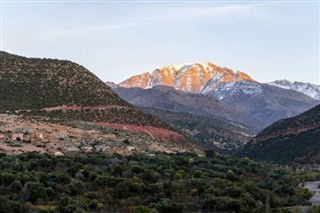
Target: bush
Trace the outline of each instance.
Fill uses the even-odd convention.
[[[22,185],[20,181],[18,180],[13,181],[10,185],[10,189],[11,189],[15,191],[21,191],[22,187]]]
[[[308,200],[312,197],[313,193],[311,192],[306,188],[302,188],[300,191],[300,195],[305,199]]]
[[[96,200],[92,200],[89,205],[88,205],[90,209],[96,209],[98,205],[98,201]]]
[[[193,177],[196,178],[201,178],[202,176],[202,172],[198,170],[197,170],[193,173]]]
[[[183,209],[183,206],[175,203],[172,203],[167,200],[162,200],[160,203],[156,204],[156,208],[159,212],[160,213],[181,213]]]
[[[134,208],[133,206],[133,211],[131,212],[136,213],[151,213],[151,209],[149,207],[145,206],[135,206]]]
[[[33,204],[38,199],[47,200],[47,196],[46,191],[43,185],[37,182],[27,182],[26,184],[25,199],[32,202]]]

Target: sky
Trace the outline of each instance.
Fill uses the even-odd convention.
[[[31,57],[65,59],[70,60],[82,65],[94,73],[104,81],[112,81],[118,83],[134,75],[151,71],[159,67],[171,64],[206,62],[211,62],[221,66],[243,71],[259,82],[268,82],[279,79],[283,79],[320,84],[319,27],[319,1],[313,1],[169,1],[75,1],[53,0],[49,1],[41,0],[34,1],[20,0],[0,0],[1,34],[1,50],[20,55]]]

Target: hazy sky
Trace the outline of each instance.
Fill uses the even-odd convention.
[[[88,1],[84,2],[78,1],[26,1],[2,0],[2,31],[2,50],[23,56],[54,58],[71,60],[85,66],[103,80],[119,82],[135,74],[153,70],[158,67],[169,64],[200,62],[209,61],[221,66],[225,66],[246,72],[258,81],[265,82],[282,79],[320,84],[319,69],[319,2],[315,1],[285,2],[252,2],[248,1],[208,2],[177,2],[161,1],[146,2]]]

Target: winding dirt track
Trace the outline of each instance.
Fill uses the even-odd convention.
[[[186,141],[186,138],[176,132],[165,129],[148,126],[127,125],[125,124],[116,124],[104,122],[99,122],[98,125],[104,126],[110,128],[124,130],[132,132],[146,134],[148,135],[154,139],[158,139],[160,140],[168,143],[173,142],[182,142]]]

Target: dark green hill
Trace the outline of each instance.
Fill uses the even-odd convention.
[[[9,54],[4,52],[0,52],[0,96],[1,102],[0,109],[39,109],[47,107],[66,105],[95,106],[100,105],[114,105],[129,106],[123,101],[108,87],[93,74],[83,67],[70,61],[32,58],[27,58]]]
[[[303,163],[320,163],[320,104],[310,110],[295,117],[279,121],[268,127],[264,130],[245,146],[241,153],[242,156],[246,156],[258,160],[280,163],[298,162]]]
[[[29,58],[19,56],[0,51],[0,112],[16,112],[31,115],[42,115],[57,118],[77,119],[81,120],[143,125],[149,125],[159,127],[166,127],[168,126],[153,116],[144,114],[131,105],[124,101],[99,79],[92,73],[84,67],[72,62],[64,60]],[[48,110],[44,108],[54,108]],[[98,107],[103,106],[103,109]]]

